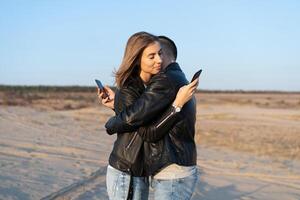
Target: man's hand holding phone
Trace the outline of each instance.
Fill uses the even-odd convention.
[[[97,88],[97,92],[99,100],[103,105],[109,108],[114,109],[114,99],[115,95],[114,91],[107,86],[103,86],[101,82],[100,81],[96,79],[95,81],[96,81],[98,87]]]

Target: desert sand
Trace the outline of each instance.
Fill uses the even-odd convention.
[[[49,94],[37,94],[29,101],[21,95],[12,100],[7,99],[9,94],[1,92],[0,109],[0,200],[55,199],[108,199],[105,186],[105,177],[107,162],[115,137],[107,135],[104,128],[105,121],[114,113],[99,105],[96,100],[91,100],[88,105],[84,105],[85,98],[92,99],[97,98],[94,93],[83,94],[73,93],[62,98],[54,97]],[[300,198],[300,94],[283,94],[215,93],[200,93],[196,95],[198,103],[197,110],[197,133],[196,137],[198,156],[199,179],[192,199],[215,200],[249,199],[274,200],[295,200]],[[80,98],[70,98],[78,95]]]

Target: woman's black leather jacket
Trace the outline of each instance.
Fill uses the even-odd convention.
[[[180,87],[188,83],[182,71],[177,63],[173,63],[163,71],[153,77],[146,89],[141,94],[140,98],[135,99],[125,108],[124,108],[108,121],[105,126],[109,134],[118,133],[118,137],[123,134],[128,134],[129,131],[138,132],[137,140],[143,140],[143,150],[139,145],[139,153],[143,152],[144,155],[136,156],[136,159],[143,161],[144,174],[149,175],[153,175],[169,164],[174,163],[185,166],[189,166],[196,165],[196,157],[197,157],[195,141],[194,142],[196,113],[196,104],[195,97],[186,103],[179,114],[169,114],[174,112],[171,105],[175,98]],[[164,129],[156,126],[162,122]],[[115,158],[114,162],[118,162]]]
[[[171,107],[163,113],[160,117],[155,123],[148,127],[143,127],[144,129],[140,131],[141,135],[139,135],[137,131],[126,132],[122,133],[117,133],[117,138],[114,144],[113,149],[110,155],[109,160],[109,164],[115,168],[134,176],[144,176],[148,174],[148,173],[144,171],[144,144],[141,134],[146,133],[144,130],[150,131],[155,135],[157,134],[156,138],[160,137],[160,133],[167,132],[180,119],[180,115],[175,113],[172,108],[172,106],[168,106]],[[139,77],[130,77],[126,82],[124,87],[116,91],[115,100],[114,104],[116,115],[118,115],[125,108],[129,106],[135,102],[141,95],[144,92],[145,88],[142,81]]]

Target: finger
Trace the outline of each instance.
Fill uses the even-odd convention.
[[[104,88],[108,91],[112,91],[112,90],[109,86],[105,85]]]
[[[107,102],[108,101],[103,99],[102,102],[102,103],[104,106]]]
[[[190,86],[191,89],[197,89],[198,85],[199,82],[195,82],[195,84]]]
[[[199,78],[200,77],[197,78],[192,82],[189,84],[193,86],[198,84]]]
[[[104,103],[102,98],[100,96],[98,99],[99,103],[103,104]]]
[[[191,89],[193,86],[194,88],[194,82],[192,82],[186,86],[188,87],[186,88]]]
[[[103,91],[99,88],[98,89],[98,94],[101,95],[102,95]]]
[[[102,91],[101,91],[98,96],[98,97],[102,99],[107,98],[107,95]]]
[[[197,78],[196,87],[199,85],[199,78]]]
[[[110,94],[114,94],[114,92],[111,88],[106,85],[105,87],[104,87],[106,91]]]
[[[196,91],[197,86],[191,86],[190,88],[189,86],[188,92],[190,93],[194,91],[195,89]]]
[[[101,102],[104,106],[105,105],[107,101],[104,99],[103,98]]]
[[[100,91],[98,94],[98,98],[102,98],[102,93]]]
[[[98,92],[97,94],[98,98],[101,98],[102,94],[101,96],[101,92]]]
[[[191,87],[189,91],[192,95],[193,94],[196,92],[197,88],[196,86],[192,87]]]
[[[109,97],[104,97],[106,98],[103,98],[104,103],[110,102],[108,101],[110,100]]]
[[[194,85],[190,88],[192,89],[196,89],[198,86],[198,84]]]

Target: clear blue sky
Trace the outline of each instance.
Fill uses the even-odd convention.
[[[156,34],[167,35],[175,41],[178,47],[179,55],[178,59],[189,80],[198,68],[204,68],[199,88],[206,89],[280,90],[300,91],[300,0],[234,0],[180,1],[172,0],[134,1],[130,0],[126,1],[72,0],[0,0],[0,84],[15,85],[81,85],[94,86],[94,78],[98,78],[106,84],[112,85],[114,81],[112,74],[113,69],[118,67],[122,58],[126,42],[129,36],[138,31],[146,31]]]

